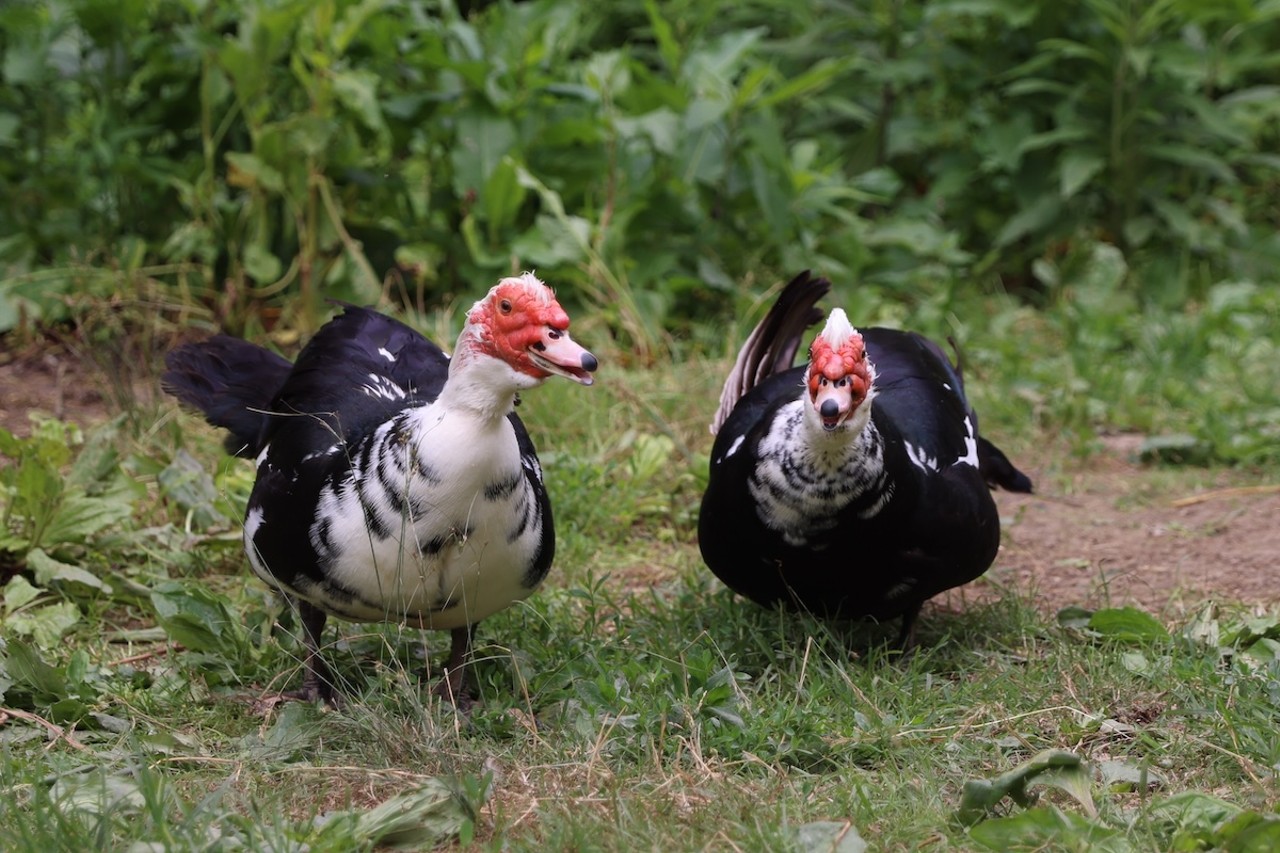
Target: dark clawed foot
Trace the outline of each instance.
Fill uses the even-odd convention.
[[[265,716],[281,704],[291,701],[300,701],[310,703],[319,703],[334,710],[341,710],[345,703],[343,696],[329,684],[312,681],[308,678],[300,688],[259,697],[252,702],[251,708],[254,715]]]
[[[345,703],[343,696],[329,684],[304,684],[300,689],[285,692],[281,694],[282,699],[304,701],[314,703],[322,703],[336,710],[341,710]]]

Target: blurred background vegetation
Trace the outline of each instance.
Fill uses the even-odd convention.
[[[1280,619],[1206,608],[1173,631],[1131,608],[1103,610],[1111,635],[1077,606],[1054,622],[1035,610],[1038,584],[985,588],[1002,599],[929,621],[937,641],[899,668],[861,650],[865,636],[743,607],[703,570],[693,541],[710,444],[707,428],[729,360],[782,281],[812,268],[837,283],[828,303],[844,305],[856,324],[908,327],[958,344],[983,429],[1034,477],[1044,500],[1065,500],[1094,487],[1077,478],[1136,446],[1140,460],[1166,465],[1107,476],[1107,506],[1163,507],[1168,498],[1229,486],[1273,492],[1280,471],[1280,0],[0,0],[0,846],[4,849],[368,849],[377,840],[333,808],[385,800],[398,810],[408,781],[461,775],[483,849],[855,849],[845,815],[887,848],[1014,849],[987,821],[967,832],[952,818],[962,790],[997,792],[1031,750],[1069,748],[1128,774],[1102,777],[1095,821],[1046,806],[1010,813],[1024,822],[1024,849],[1275,849],[1280,706]],[[256,472],[222,455],[214,431],[158,399],[160,353],[180,339],[220,328],[293,354],[340,300],[382,306],[447,345],[460,309],[506,273],[532,268],[559,290],[576,336],[602,357],[598,388],[548,382],[520,410],[536,437],[560,531],[556,575],[525,605],[486,619],[475,671],[486,701],[466,726],[425,703],[414,672],[437,662],[416,630],[345,628],[329,653],[353,694],[356,712],[322,717],[298,704],[268,725],[243,694],[299,677],[297,622],[244,566],[240,519]],[[1095,572],[1104,602],[1113,544],[1090,545],[1097,533],[1045,545],[1044,582],[1060,572]],[[117,416],[82,431],[7,396],[26,382],[59,402],[76,390]],[[1244,509],[1107,528],[1140,553],[1148,536],[1207,537]],[[811,835],[803,844],[791,828],[837,827],[841,841]],[[1228,793],[1265,816],[1196,792]],[[1205,569],[1213,578],[1242,570],[1229,561]],[[475,822],[491,782],[497,804]]]
[[[814,0],[556,0],[463,3],[398,0],[8,0],[0,10],[0,327],[19,335],[96,310],[98,334],[119,332],[100,306],[143,306],[148,317],[297,341],[324,320],[327,298],[398,305],[412,313],[475,298],[501,274],[532,267],[615,340],[622,358],[644,366],[694,353],[727,356],[764,293],[798,269],[812,268],[832,278],[858,322],[908,325],[975,345],[982,360],[1021,365],[1011,390],[1032,416],[1049,404],[1056,424],[1166,430],[1188,399],[1210,414],[1183,428],[1227,460],[1277,458],[1280,319],[1280,3],[1209,0]]]

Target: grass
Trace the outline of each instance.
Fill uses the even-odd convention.
[[[112,594],[90,593],[55,578],[23,610],[74,600],[80,617],[44,648],[17,630],[8,588],[0,689],[10,712],[0,733],[0,842],[4,850],[205,849],[339,850],[442,843],[492,850],[830,849],[859,835],[877,848],[1207,849],[1275,826],[1280,762],[1280,616],[1233,608],[1156,620],[1126,611],[1053,617],[1016,589],[960,611],[926,610],[918,655],[900,662],[884,652],[897,626],[830,624],[755,608],[730,595],[701,566],[693,536],[723,361],[691,354],[674,370],[606,367],[591,390],[553,382],[526,396],[521,408],[542,454],[560,531],[556,569],[542,592],[481,624],[475,674],[483,703],[464,719],[429,695],[423,673],[442,662],[448,638],[391,625],[330,628],[326,653],[352,700],[341,712],[294,704],[259,713],[252,700],[302,678],[295,623],[244,569],[232,522],[201,525],[173,485],[159,486],[179,445],[214,472],[214,507],[234,519],[251,483],[251,465],[221,458],[213,432],[168,409],[136,419],[154,426],[126,444],[122,464],[146,488],[133,526],[49,553],[83,562],[115,585]],[[1145,358],[1107,366],[1108,384],[1090,387],[1101,409],[1046,393],[1053,381],[1082,377],[1100,350],[1065,346],[1061,321],[1004,309],[991,322],[1003,334],[972,334],[969,375],[987,434],[1062,485],[1089,454],[1100,428],[1173,430],[1185,413],[1159,394]],[[1184,495],[1205,480],[1204,469],[1166,468],[1149,478],[1138,499]],[[1215,357],[1194,380],[1212,409],[1237,366],[1211,347],[1209,329],[1200,343]],[[1084,802],[1069,770],[1043,774],[1028,763],[1047,749],[1072,753],[1091,766]],[[158,636],[153,601],[123,596],[123,579],[169,596],[178,610]],[[1044,796],[1034,805],[998,795],[1000,774],[1024,771]],[[987,784],[997,801],[972,828],[956,819],[962,800]],[[1263,481],[1275,471],[1264,463],[1234,475],[1242,482]]]

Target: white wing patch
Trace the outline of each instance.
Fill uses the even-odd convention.
[[[404,399],[407,395],[404,389],[386,377],[371,372],[368,376],[370,382],[363,385],[360,389],[368,396],[392,401]]]
[[[341,445],[335,443],[323,451],[317,451],[308,453],[301,458],[300,463],[306,463],[315,459],[336,454],[341,449]]]
[[[737,437],[731,444],[727,451],[721,459],[721,461],[734,455],[740,448],[745,438],[745,434]]]
[[[966,455],[959,458],[955,464],[969,464],[975,468],[979,467],[977,452],[977,446],[975,433],[971,417],[965,416],[965,423],[967,435],[964,440],[966,448]]]
[[[377,352],[389,361],[393,363],[396,361],[396,357],[389,351],[385,347],[380,347]]]
[[[260,529],[264,519],[264,510],[260,507],[252,507],[247,514],[243,526],[243,539],[250,564],[256,575],[262,578],[271,578],[270,574],[261,559],[254,541],[257,533]]]
[[[908,456],[911,462],[921,469],[927,472],[934,472],[938,471],[938,464],[936,459],[932,457],[922,448],[916,446],[908,442],[904,442],[906,447]]]

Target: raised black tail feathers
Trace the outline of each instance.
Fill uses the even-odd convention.
[[[292,367],[289,361],[269,350],[243,340],[223,335],[218,335],[205,341],[182,346],[166,355],[166,370],[161,379],[161,388],[182,403],[199,411],[211,425],[230,431],[224,445],[228,453],[250,459],[258,455],[268,417],[266,413]]]
[[[717,433],[732,411],[738,400],[769,376],[792,367],[805,330],[822,319],[823,314],[815,305],[832,288],[829,280],[814,276],[807,270],[796,276],[784,287],[774,304],[744,342],[723,387],[718,409],[711,424],[712,434]]]
[[[977,452],[980,470],[989,486],[994,487],[998,486],[1010,492],[1033,493],[1033,484],[1029,477],[1016,468],[1001,450],[985,438],[979,436],[977,440]]]

